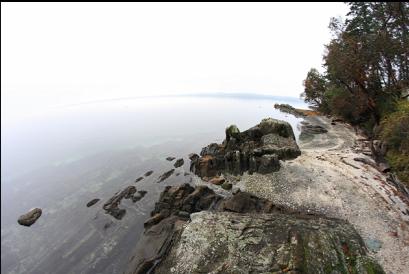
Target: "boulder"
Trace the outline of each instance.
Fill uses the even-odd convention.
[[[153,172],[152,170],[148,171],[143,175],[146,177],[150,176]]]
[[[26,226],[30,226],[35,223],[42,214],[42,210],[39,208],[34,208],[32,209],[26,213],[20,216],[17,221],[20,225]]]
[[[353,273],[362,274],[385,273],[382,269],[372,258],[367,255],[363,241],[352,226],[344,221],[332,219],[279,213],[261,214],[248,214],[228,212],[203,212],[191,214],[191,220],[180,234],[176,243],[169,248],[168,255],[156,266],[154,274],[171,273],[283,273],[309,273],[313,274],[336,273]]]
[[[96,198],[97,199],[94,199],[90,201],[85,205],[88,207],[90,207],[97,203],[100,199]]]
[[[383,270],[374,260],[367,256],[364,242],[348,222],[315,214],[307,214],[276,205],[269,201],[245,192],[238,191],[232,196],[223,198],[204,185],[193,187],[187,184],[166,187],[151,213],[152,217],[145,222],[145,231],[138,243],[125,273],[182,273],[307,273],[316,274],[333,273],[384,274]]]
[[[228,141],[232,138],[238,139],[240,134],[240,132],[237,126],[235,125],[229,125],[231,126],[227,127],[225,131],[226,139]]]
[[[168,161],[172,161],[176,158],[174,157],[172,157],[170,156],[165,159]]]
[[[301,153],[295,140],[295,136],[289,123],[271,118],[263,119],[258,125],[241,133],[235,125],[229,126],[226,130],[226,139],[220,144],[212,143],[202,149],[200,155],[192,154],[189,157],[191,160],[190,170],[201,178],[208,177],[213,177],[225,172],[235,175],[239,175],[246,171],[253,172],[267,173],[277,171],[280,167],[279,160],[293,159],[299,156]]]

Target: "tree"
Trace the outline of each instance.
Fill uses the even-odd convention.
[[[301,95],[302,98],[313,106],[319,109],[319,108],[323,108],[324,99],[324,95],[326,90],[326,82],[325,77],[318,72],[315,68],[312,68],[308,73],[306,78],[303,83],[305,88],[303,93]]]

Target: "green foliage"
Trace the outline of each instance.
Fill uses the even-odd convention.
[[[381,122],[379,136],[388,146],[388,151],[386,157],[392,168],[392,170],[396,172],[401,180],[407,182],[409,185],[409,101],[405,100],[397,103],[397,110],[384,118]]]
[[[326,81],[324,77],[314,68],[312,68],[308,73],[306,78],[304,81],[304,87],[305,85],[304,93],[301,94],[301,96],[306,102],[310,103],[313,107],[318,108],[323,108],[324,101],[323,98],[326,91]]]
[[[399,152],[403,154],[407,154],[409,157],[409,101],[405,101],[400,102],[397,106],[397,110],[384,118],[381,123],[381,130],[380,135],[382,139],[386,141],[390,148]]]
[[[370,2],[348,3],[350,10],[346,21],[332,18],[329,26],[334,37],[326,47],[326,52],[324,56],[325,75],[321,75],[314,69],[309,71],[304,82],[305,89],[303,96],[306,102],[310,103],[316,108],[326,113],[338,114],[351,123],[366,124],[378,124],[382,116],[392,111],[396,100],[400,98],[402,93],[409,85],[409,3]],[[334,89],[340,94],[341,89],[344,95],[333,95]]]
[[[333,38],[326,47],[324,58],[325,73],[321,75],[316,69],[310,69],[304,82],[305,89],[302,96],[306,102],[310,104],[321,112],[342,117],[347,121],[364,129],[370,138],[375,134],[374,129],[378,128],[381,139],[387,142],[389,149],[387,156],[393,169],[403,178],[408,181],[409,175],[408,169],[409,163],[409,110],[408,101],[400,102],[409,87],[409,2],[352,2],[348,4],[350,9],[346,20],[332,18],[329,25]]]

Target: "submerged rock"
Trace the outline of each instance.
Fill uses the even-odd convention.
[[[126,209],[120,209],[119,206],[123,198],[124,199],[130,199],[134,202],[135,202],[141,199],[146,193],[141,194],[141,191],[136,194],[137,190],[136,190],[135,186],[129,186],[125,188],[125,189],[118,193],[118,192],[106,202],[103,206],[103,208],[106,212],[108,214],[119,220],[123,218],[123,217],[126,213]]]
[[[292,159],[298,157],[301,153],[295,140],[294,134],[290,124],[286,122],[270,118],[262,119],[261,123],[241,133],[236,126],[232,125],[226,129],[226,137],[222,144],[213,143],[203,148],[199,156],[196,154],[189,155],[191,162],[190,170],[202,178],[206,177],[210,178],[219,175],[223,172],[227,172],[236,175],[241,174],[246,171],[252,172],[267,173],[277,171],[280,167],[279,160]]]
[[[165,159],[168,161],[172,161],[176,158],[174,157],[170,157],[172,156],[168,157]]]
[[[134,203],[142,199],[147,193],[147,191],[142,191],[144,190],[140,191],[139,191],[132,196],[132,200]]]
[[[150,176],[153,172],[152,170],[148,171],[143,175],[146,177]]]
[[[95,199],[94,199],[90,201],[85,205],[88,207],[90,207],[97,203],[97,202],[101,199],[97,198]]]
[[[137,182],[141,181],[144,177],[140,177],[136,179],[135,182]]]
[[[17,221],[20,225],[26,226],[30,226],[35,223],[42,214],[42,210],[39,208],[34,208],[27,212],[27,213],[20,216]]]
[[[183,158],[181,158],[177,160],[174,165],[175,168],[181,167],[184,163],[184,162]]]
[[[174,173],[175,169],[172,169],[164,173],[158,178],[158,182],[156,183],[159,183],[163,181],[168,178]]]

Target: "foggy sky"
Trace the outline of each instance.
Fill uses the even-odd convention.
[[[2,116],[26,115],[62,105],[114,98],[151,95],[214,92],[239,92],[291,96],[298,97],[302,90],[302,81],[311,67],[321,68],[324,45],[331,38],[327,27],[331,16],[345,16],[347,6],[341,3],[99,3],[1,3],[1,66]]]

